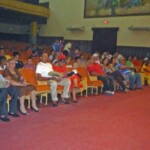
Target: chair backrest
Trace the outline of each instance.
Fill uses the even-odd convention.
[[[77,69],[78,73],[83,77],[81,78],[87,78],[87,81],[91,81],[90,80],[88,73],[87,68],[83,67],[78,67]]]
[[[27,57],[30,57],[32,54],[32,50],[28,49],[25,53]]]
[[[67,68],[67,72],[71,72],[74,68]]]
[[[32,85],[37,85],[36,74],[34,70],[26,68],[21,68],[23,69],[19,69],[19,71],[26,81]]]
[[[0,74],[3,74],[3,70],[0,70]]]
[[[87,82],[94,81],[98,80],[97,79],[97,77],[95,76],[90,76],[88,70],[87,72],[87,68],[85,67],[80,67],[76,69],[78,70],[78,72],[83,78],[86,77],[87,78]]]
[[[40,57],[33,57],[32,59],[34,64],[37,65],[40,61]]]

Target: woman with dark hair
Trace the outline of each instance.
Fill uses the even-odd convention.
[[[16,52],[13,52],[13,57],[16,62],[16,67],[15,65],[16,69],[18,69],[25,67],[24,66],[23,61],[21,61],[19,60],[20,56],[20,53],[18,51],[14,51]]]
[[[75,62],[73,66],[75,68],[82,67],[86,67],[86,64],[83,62],[82,62],[80,57],[78,56],[76,57],[75,58]]]
[[[127,92],[127,90],[126,86],[124,82],[124,78],[121,73],[117,70],[115,69],[116,68],[111,65],[110,64],[112,63],[113,59],[114,58],[111,58],[111,62],[109,63],[109,62],[108,58],[104,58],[102,61],[103,69],[106,74],[113,77],[117,82],[121,88],[123,90],[121,91]]]

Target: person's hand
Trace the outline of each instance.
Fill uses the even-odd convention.
[[[67,73],[62,73],[61,76],[62,78],[66,78],[67,77]]]
[[[7,89],[10,85],[10,82],[6,82],[6,85],[5,85]]]
[[[29,83],[25,82],[23,82],[22,85],[25,86],[29,85]]]
[[[55,82],[60,82],[61,80],[61,78],[57,77],[53,77],[53,80],[57,81]]]

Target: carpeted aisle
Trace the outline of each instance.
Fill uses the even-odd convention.
[[[61,105],[57,108],[53,108],[49,106],[41,106],[41,112],[37,113],[30,111],[29,116],[22,116],[18,119],[11,118],[11,123],[4,123],[0,120],[0,150],[150,150],[150,88],[145,86],[144,90],[131,91],[127,94],[118,93],[114,96],[104,96],[104,95],[84,97],[80,98],[79,104]]]

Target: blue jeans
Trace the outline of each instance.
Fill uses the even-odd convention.
[[[17,112],[17,104],[19,93],[19,89],[13,86],[11,86],[7,88],[0,88],[0,115],[7,115],[8,112],[7,109],[6,103],[8,95],[12,96],[11,97],[10,104],[10,112],[15,113]]]
[[[133,76],[131,73],[129,73],[125,75],[128,75],[130,82],[130,87],[131,89],[135,89],[136,86],[138,88],[142,87],[141,80],[141,78],[139,74],[137,73],[136,72]]]
[[[103,76],[99,75],[98,77],[97,75],[97,79],[102,81],[104,86],[103,89],[104,91],[108,91],[106,90],[110,91],[114,91],[114,81],[113,77],[109,76]]]

